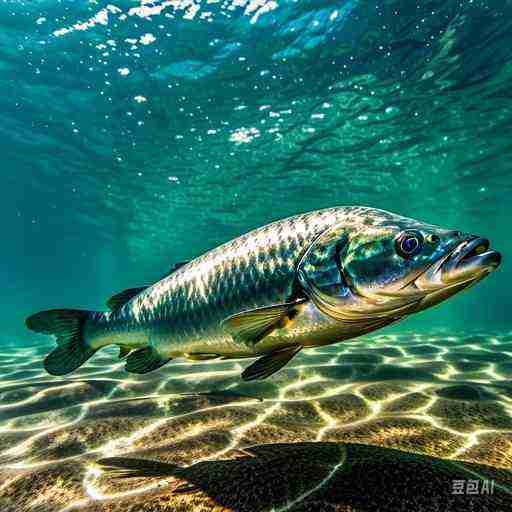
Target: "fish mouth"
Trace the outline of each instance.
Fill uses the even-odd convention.
[[[471,237],[458,244],[450,254],[441,267],[441,278],[444,284],[453,284],[476,280],[497,269],[501,262],[501,254],[494,250],[490,249],[490,243],[488,239],[477,237]]]

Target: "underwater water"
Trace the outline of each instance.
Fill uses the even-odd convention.
[[[512,168],[512,2],[508,0],[341,0],[179,0],[41,1],[5,0],[0,10],[0,145],[3,167],[0,203],[3,237],[0,273],[3,295],[0,314],[0,511],[83,511],[272,510],[281,511],[512,510],[512,324],[510,320]],[[246,360],[202,362],[174,361],[147,375],[127,374],[114,348],[103,349],[78,370],[62,378],[46,374],[42,361],[55,345],[53,339],[27,330],[24,318],[35,312],[60,306],[105,311],[105,301],[117,291],[158,281],[175,263],[191,259],[254,228],[294,214],[340,205],[366,205],[488,238],[504,259],[499,269],[475,287],[405,321],[347,342],[303,351],[282,370],[261,383],[240,380]],[[105,471],[95,461],[116,456],[117,470]]]

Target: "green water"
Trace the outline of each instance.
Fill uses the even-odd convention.
[[[157,14],[159,4],[118,3],[116,10],[106,2],[6,2],[1,11],[1,117],[3,172],[0,207],[3,224],[2,278],[4,298],[1,316],[5,340],[30,337],[23,327],[23,318],[34,310],[63,305],[97,308],[116,290],[156,281],[173,262],[189,259],[256,226],[303,211],[336,205],[365,204],[486,236],[505,254],[501,272],[464,295],[409,322],[408,327],[509,328],[509,225],[512,104],[510,94],[512,73],[510,49],[512,4],[508,1],[353,2],[280,2],[266,13],[245,2],[203,4],[191,20],[194,10],[165,7]],[[73,25],[92,19],[87,27]]]
[[[42,380],[51,396],[59,384],[45,375],[41,362],[52,341],[26,330],[23,320],[36,311],[57,307],[104,309],[105,300],[119,290],[156,282],[174,263],[190,259],[253,228],[301,212],[339,205],[367,205],[486,237],[504,257],[500,269],[472,289],[361,342],[332,348],[309,359],[301,355],[299,367],[254,390],[273,400],[284,400],[282,381],[293,390],[294,379],[327,379],[326,389],[303,394],[306,405],[346,384],[357,409],[364,393],[358,385],[399,379],[405,387],[383,393],[391,401],[402,393],[426,394],[418,403],[433,428],[447,429],[449,440],[431,441],[427,431],[417,434],[417,443],[400,445],[366,432],[348,440],[476,461],[511,468],[510,452],[510,391],[496,392],[495,380],[505,385],[510,378],[510,283],[512,162],[512,0],[367,0],[185,1],[180,2],[5,0],[0,9],[0,126],[2,243],[0,281],[2,285],[0,377],[10,387]],[[207,363],[164,368],[171,384],[159,384],[159,377],[128,381],[113,352],[105,351],[74,377],[106,379],[105,388],[77,395],[73,390],[34,407],[22,405],[41,387],[3,393],[4,407],[20,407],[0,412],[4,447],[23,442],[34,424],[34,436],[14,454],[15,467],[30,467],[67,457],[108,455],[107,445],[120,431],[91,440],[78,429],[96,407],[91,400],[212,388],[220,383],[248,393],[237,378],[242,365],[218,367]],[[334,407],[318,417],[312,440],[330,439],[322,422],[370,421],[386,408],[375,398],[358,417],[346,418]],[[481,429],[503,434],[491,448],[483,442],[481,452],[466,451],[479,443],[465,433]],[[492,398],[499,413],[464,408],[467,395]],[[244,439],[245,419],[232,422],[233,447],[282,437]],[[443,391],[445,380],[475,384],[476,388]],[[263,404],[260,417],[248,413],[247,424],[266,424],[268,406]],[[461,406],[465,424],[450,423],[447,412]],[[66,493],[60,502],[41,511],[63,510],[65,502],[84,498]],[[427,407],[440,396],[450,401],[442,414]],[[88,472],[83,485],[93,497],[99,485]],[[127,414],[127,431],[147,428]],[[184,450],[183,461],[200,460],[193,452]],[[320,367],[344,363],[340,373]],[[295,432],[281,440],[295,443],[301,436]],[[159,409],[147,414],[159,424]],[[451,445],[452,435],[466,443]],[[54,425],[64,438],[49,433]],[[485,415],[498,420],[480,423]],[[63,408],[54,405],[65,395]]]

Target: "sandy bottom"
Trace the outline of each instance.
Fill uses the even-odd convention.
[[[40,364],[50,345],[0,349],[0,511],[98,511],[267,510],[320,511],[512,511],[512,334],[484,335],[382,335],[302,353],[274,377],[260,383],[243,383],[238,376],[248,361],[230,362],[172,363],[146,377],[126,374],[115,350],[103,350],[86,365],[66,379],[48,376]],[[110,457],[102,466],[96,461]]]

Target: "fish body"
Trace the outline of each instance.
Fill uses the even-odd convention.
[[[332,224],[342,220],[349,222],[364,218],[364,209],[352,208],[335,208],[296,216],[267,225],[222,245],[191,261],[141,293],[115,312],[102,313],[89,321],[90,343],[97,347],[123,342],[128,335],[136,342],[140,340],[156,348],[163,356],[176,357],[186,354],[217,354],[223,356],[253,356],[294,343],[311,346],[337,341],[342,334],[336,321],[321,313],[311,301],[297,306],[300,312],[288,326],[275,330],[259,343],[252,346],[234,338],[222,324],[225,319],[237,313],[293,300],[296,282],[296,269],[301,257],[319,234]]]
[[[247,380],[266,377],[279,369],[303,348],[325,345],[360,336],[438,303],[483,278],[500,264],[500,254],[488,250],[489,244],[485,239],[424,223],[381,210],[364,207],[337,207],[298,215],[263,226],[222,245],[183,265],[152,286],[128,290],[111,299],[112,312],[80,312],[80,318],[73,323],[73,310],[56,310],[35,314],[26,321],[29,327],[40,332],[58,334],[52,325],[68,328],[65,322],[72,324],[70,334],[79,337],[80,350],[61,332],[61,345],[46,359],[46,368],[52,373],[63,374],[85,357],[106,345],[117,344],[128,354],[126,369],[139,374],[154,370],[175,357],[203,360],[218,358],[260,357],[243,375]]]

